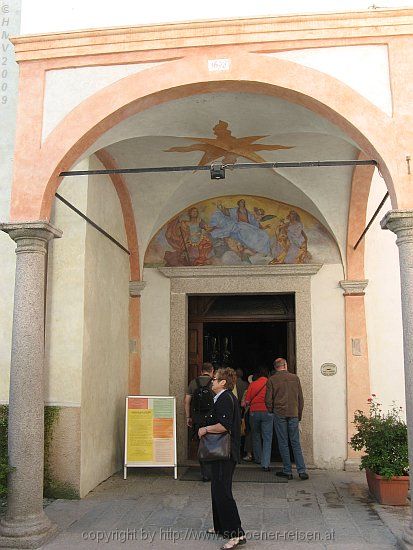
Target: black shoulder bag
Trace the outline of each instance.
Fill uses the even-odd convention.
[[[231,433],[227,431],[222,433],[210,433],[208,432],[203,436],[200,439],[198,450],[198,459],[205,462],[220,460],[229,460],[231,457]],[[233,416],[234,414],[234,400],[231,394],[230,396],[233,409]]]

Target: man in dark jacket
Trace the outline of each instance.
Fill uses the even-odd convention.
[[[267,388],[265,401],[268,411],[274,414],[274,425],[284,469],[275,475],[289,479],[293,479],[291,462],[288,442],[289,438],[292,446],[297,471],[301,480],[305,480],[309,477],[306,471],[306,467],[301,448],[299,429],[299,421],[301,421],[304,402],[302,390],[299,377],[287,371],[287,361],[282,358],[277,358],[274,363],[276,373],[270,377],[267,383]]]
[[[214,369],[213,365],[207,362],[203,363],[200,376],[192,380],[189,385],[184,398],[184,405],[187,425],[191,432],[191,438],[196,437],[199,428],[208,424],[212,415],[213,403],[213,396],[211,388]],[[194,410],[195,395],[200,388],[208,388],[211,392],[211,410],[199,411]],[[200,461],[201,477],[204,482],[210,481],[210,465]]]

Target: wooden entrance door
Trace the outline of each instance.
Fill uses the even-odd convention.
[[[188,327],[188,384],[193,379],[200,375],[203,361],[203,322],[189,322]]]
[[[201,374],[201,370],[203,359],[203,322],[188,322],[188,383]],[[194,437],[193,429],[188,429],[188,458],[191,460],[197,460],[197,451],[198,445],[196,437]]]

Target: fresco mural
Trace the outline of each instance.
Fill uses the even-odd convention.
[[[243,195],[234,195],[209,199],[190,206],[166,223],[151,240],[146,252],[144,262],[145,267],[175,266],[236,265],[261,265],[323,263],[340,263],[340,256],[335,242],[324,226],[308,213],[298,208],[263,197]]]
[[[265,135],[246,136],[238,138],[232,135],[232,131],[229,128],[229,123],[221,119],[213,128],[214,138],[202,137],[188,137],[187,139],[197,142],[187,146],[172,147],[164,152],[185,153],[196,151],[204,153],[197,166],[204,166],[216,160],[221,159],[224,164],[229,164],[234,163],[241,157],[257,163],[266,162],[262,156],[258,155],[257,151],[275,151],[291,149],[293,146],[277,144],[268,144],[254,143],[269,136]]]

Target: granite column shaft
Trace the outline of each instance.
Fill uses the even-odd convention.
[[[405,380],[406,414],[408,433],[409,461],[411,476],[413,471],[413,210],[393,210],[388,212],[381,222],[382,228],[392,230],[397,236],[396,243],[399,249],[399,254],[401,290],[403,333],[404,367]],[[412,515],[402,537],[399,541],[399,547],[407,549],[413,549],[413,501],[411,501]]]
[[[61,236],[61,232],[46,222],[0,224],[0,229],[8,233],[17,244],[10,380],[8,436],[8,447],[9,463],[12,469],[8,477],[8,499],[6,516],[0,523],[0,546],[31,548],[40,546],[55,529],[43,511],[44,424],[44,323],[45,301],[45,271],[48,242],[52,238]]]

